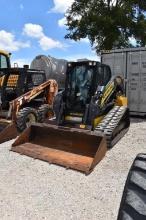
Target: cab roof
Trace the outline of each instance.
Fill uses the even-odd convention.
[[[2,50],[0,50],[0,54],[2,54],[8,57],[10,56],[10,53],[6,51]]]

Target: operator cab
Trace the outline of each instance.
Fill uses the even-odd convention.
[[[1,83],[3,79],[4,78],[2,78],[4,74],[3,69],[10,69],[11,68],[10,61],[10,54],[0,50],[0,86],[1,84]]]
[[[0,51],[0,70],[3,68],[10,68],[10,63],[9,54],[8,54],[4,52]]]
[[[109,67],[98,62],[94,61],[83,61],[79,62],[72,62],[68,63],[67,74],[64,96],[66,105],[65,108],[67,113],[73,114],[78,113],[84,114],[86,107],[86,105],[91,103],[90,102],[93,95],[94,96],[98,86],[104,86],[108,83],[111,78],[111,72]]]

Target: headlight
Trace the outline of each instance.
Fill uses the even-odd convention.
[[[71,67],[71,63],[68,63],[68,66]]]

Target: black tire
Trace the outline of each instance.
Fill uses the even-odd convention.
[[[146,220],[146,154],[139,154],[134,161],[128,175],[124,189],[122,198],[119,210],[119,212],[117,220]]]
[[[48,104],[45,104],[41,105],[38,109],[38,122],[42,122],[41,123],[45,121],[45,119],[49,117],[49,113],[50,115],[54,115],[53,109],[51,108],[50,107]]]
[[[25,107],[27,108],[20,109],[17,115],[16,123],[18,131],[22,132],[24,130],[28,127],[29,127],[32,122],[34,122],[34,123],[38,121],[38,115],[37,111],[33,108],[29,107]]]

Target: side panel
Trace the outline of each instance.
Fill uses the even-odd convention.
[[[131,53],[129,51],[128,56],[128,78],[127,95],[128,93],[130,111],[140,112],[142,113],[146,113],[146,51],[141,51],[137,52]]]
[[[140,68],[141,72],[140,83],[140,102],[139,111],[142,112],[146,112],[146,51],[142,51],[140,57]]]
[[[128,71],[127,78],[127,82],[128,80],[127,87],[128,105],[129,105],[130,111],[135,111],[139,112],[140,104],[140,70],[140,60],[139,55],[140,57],[140,52],[136,52],[132,53],[130,52],[128,53],[127,62],[127,73]]]

